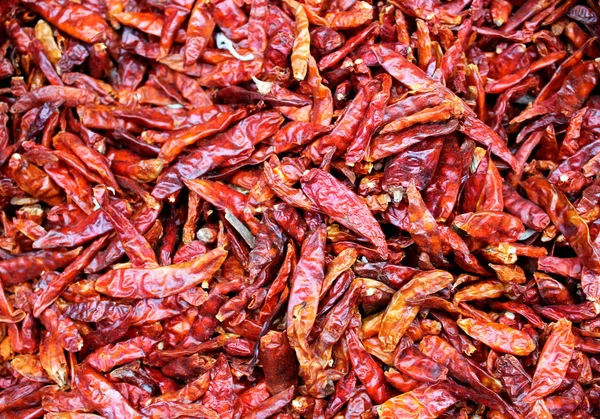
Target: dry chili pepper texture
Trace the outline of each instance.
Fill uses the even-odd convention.
[[[0,13],[0,419],[261,418],[292,419],[390,418],[411,419],[580,419],[600,417],[600,61],[600,5],[592,0],[409,0],[371,3],[363,0],[79,0],[1,0]]]

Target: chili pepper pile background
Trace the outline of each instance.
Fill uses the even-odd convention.
[[[600,415],[600,144],[600,6],[593,0],[402,0],[372,3],[361,0],[79,0],[1,0],[0,11],[0,418],[92,419],[167,418],[592,418]]]

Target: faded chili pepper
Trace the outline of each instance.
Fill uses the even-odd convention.
[[[455,280],[450,273],[443,271],[436,270],[428,272],[418,273],[404,286],[395,294],[388,306],[382,319],[379,334],[379,338],[382,343],[385,350],[389,352],[393,351],[407,328],[417,315],[419,311],[419,306],[408,303],[406,300],[434,293],[442,289],[451,284]]]
[[[308,345],[308,335],[314,324],[318,309],[319,293],[324,276],[324,265],[326,232],[324,225],[319,225],[305,240],[301,251],[299,260],[291,278],[291,287],[286,320],[290,325],[287,331],[290,344],[296,352],[300,367],[299,374],[304,377],[310,377],[310,381],[317,381],[313,378],[317,371],[311,371],[312,352]]]
[[[433,385],[431,386],[414,390],[392,398],[381,405],[378,409],[379,417],[384,418],[410,417],[419,418],[436,418],[459,400],[441,385]]]
[[[14,180],[21,189],[35,197],[38,198],[51,205],[57,205],[62,201],[61,196],[61,191],[48,175],[35,165],[28,162],[20,154],[14,153],[8,164],[8,168]]]
[[[514,242],[518,240],[525,231],[524,227],[520,220],[515,217],[503,212],[493,211],[485,211],[487,212],[469,213],[465,213],[460,215],[454,219],[453,225],[467,234],[472,237],[489,243],[500,242]]]
[[[433,263],[440,264],[446,263],[443,253],[442,244],[442,239],[436,222],[433,216],[428,210],[422,198],[413,181],[411,181],[406,191],[408,201],[408,208],[407,212],[409,220],[408,230],[416,245],[423,251],[429,254]]]
[[[296,80],[304,80],[306,76],[308,67],[308,59],[310,55],[310,44],[309,23],[304,6],[298,5],[295,11],[295,37],[294,44],[292,49],[291,58],[292,69],[293,75]]]
[[[468,335],[475,339],[484,341],[487,345],[496,350],[502,352],[521,356],[530,354],[535,348],[535,343],[529,335],[523,332],[498,323],[489,322],[485,323],[474,319],[460,319],[456,322],[462,330]]]

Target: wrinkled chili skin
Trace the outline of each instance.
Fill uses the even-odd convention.
[[[43,250],[0,261],[0,277],[3,283],[9,285],[13,285],[33,279],[37,277],[46,270],[55,270],[65,266],[74,260],[81,251],[80,247],[70,251],[56,251],[52,250],[48,251]]]
[[[362,235],[375,245],[384,256],[387,252],[387,247],[385,243],[383,234],[379,226],[360,199],[343,185],[339,183],[330,175],[323,171],[315,169],[302,178],[302,189],[317,206],[326,214],[338,220],[341,224]],[[331,207],[327,202],[326,196],[330,197],[335,196],[335,208]]]
[[[143,416],[132,407],[129,403],[111,384],[108,380],[93,370],[88,366],[84,366],[77,371],[76,383],[77,387],[85,400],[101,413],[110,417],[143,418]]]
[[[268,388],[271,393],[277,393],[291,386],[297,385],[297,367],[295,366],[296,360],[292,349],[289,344],[287,337],[281,333],[271,332],[261,338],[259,355],[265,372],[265,377]]]
[[[0,0],[0,383],[0,417],[65,419],[262,418],[290,419],[441,418],[600,418],[600,50],[600,7],[590,0],[401,0],[277,1],[261,0]]]

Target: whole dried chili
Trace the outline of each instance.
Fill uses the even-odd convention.
[[[0,3],[0,417],[31,418],[351,418],[591,418],[600,416],[598,378],[600,371],[600,124],[599,7],[592,1],[571,0],[413,1],[225,0],[121,1],[8,0]]]

